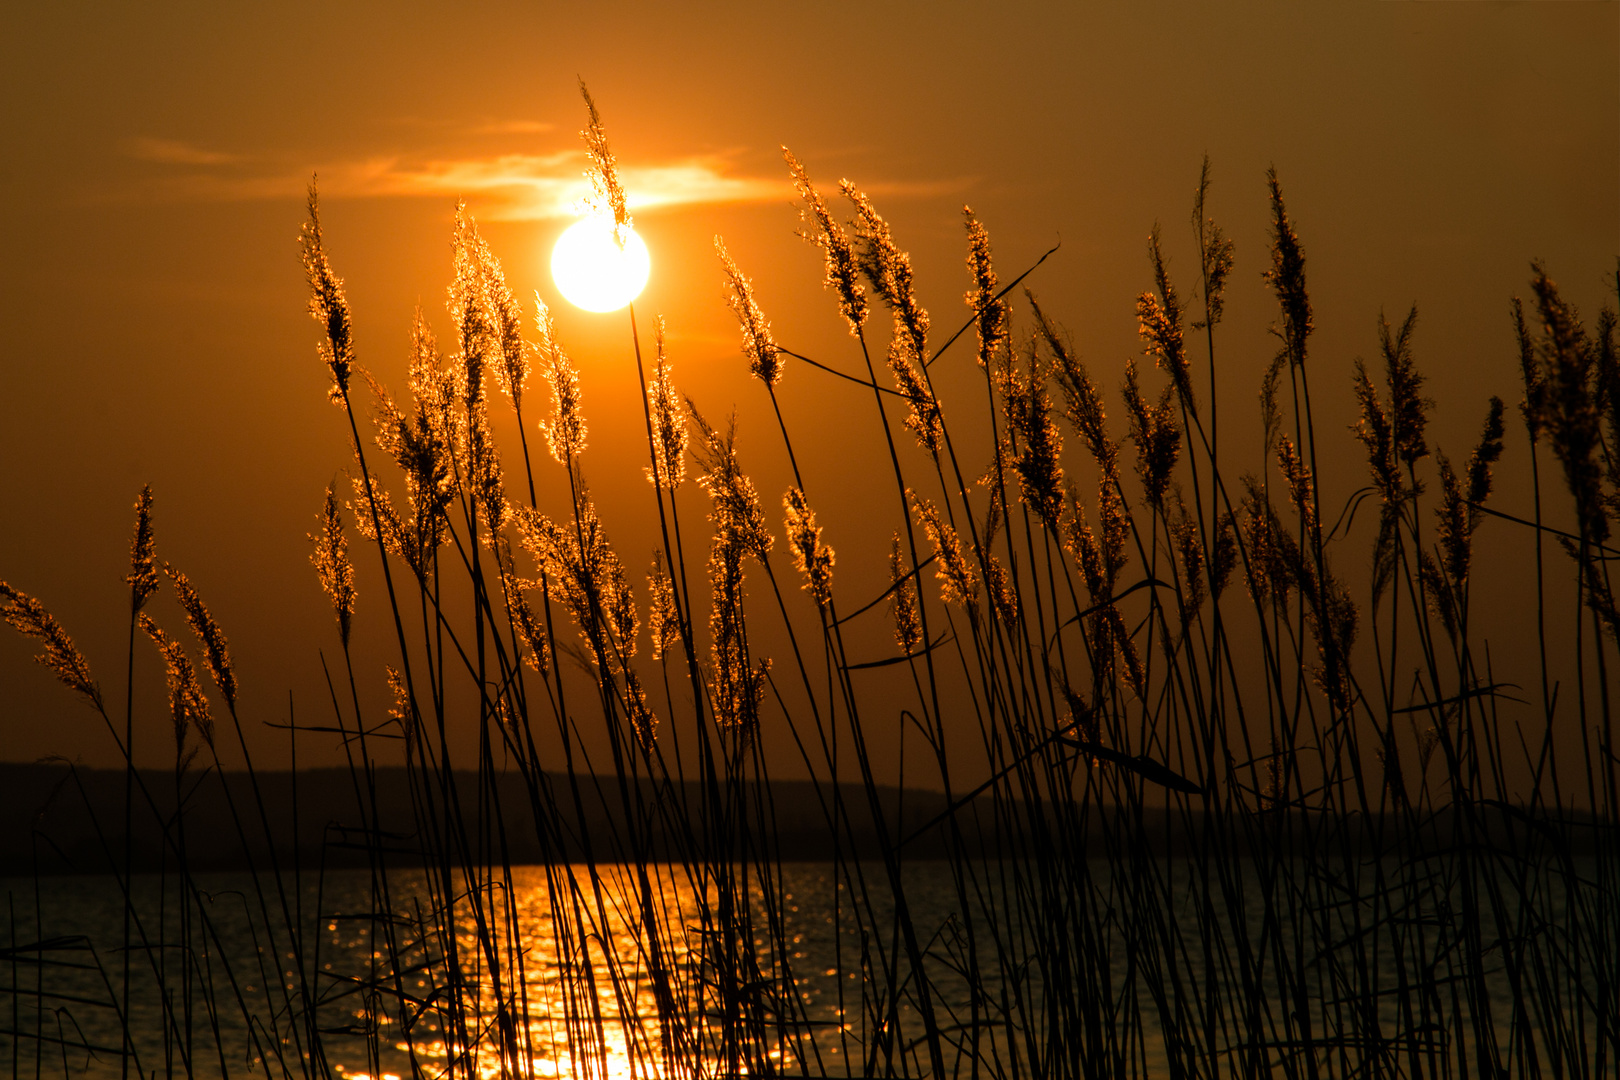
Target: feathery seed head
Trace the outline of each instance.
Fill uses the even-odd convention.
[[[856,212],[857,263],[875,291],[895,313],[897,330],[909,339],[909,348],[919,359],[927,356],[926,340],[929,327],[928,315],[918,302],[914,293],[913,272],[908,255],[895,245],[889,225],[877,212],[869,199],[847,180],[842,180],[839,188],[854,205]]]
[[[737,318],[742,332],[742,352],[749,360],[751,373],[769,386],[774,386],[781,378],[783,367],[780,352],[772,336],[769,323],[764,317],[754,297],[751,281],[739,268],[727,251],[722,237],[715,235],[714,245],[723,267],[731,292],[726,302]]]
[[[1106,480],[1117,478],[1117,448],[1107,431],[1106,414],[1102,393],[1092,380],[1070,344],[1043,312],[1032,292],[1026,289],[1025,294],[1030,303],[1040,335],[1049,348],[1056,363],[1056,375],[1065,400],[1065,414],[1095,460]]]
[[[1359,358],[1355,362],[1355,395],[1359,406],[1360,418],[1354,430],[1358,439],[1366,446],[1369,466],[1385,506],[1397,506],[1405,497],[1405,479],[1398,466],[1391,418],[1381,401],[1364,363]]]
[[[681,626],[675,599],[673,582],[665,569],[662,550],[655,550],[652,570],[648,577],[649,604],[648,619],[653,659],[662,659],[681,638]]]
[[[329,485],[322,514],[322,528],[320,534],[308,536],[315,548],[310,559],[317,570],[321,585],[331,601],[338,620],[342,644],[347,647],[350,638],[351,622],[356,598],[353,566],[348,557],[347,540],[343,530],[337,499],[333,490]]]
[[[594,506],[586,494],[577,503],[573,527],[565,527],[528,506],[514,507],[520,538],[552,582],[557,582],[559,598],[568,608],[599,666],[606,667],[610,659],[632,657],[636,650],[637,615],[622,565],[610,546]]]
[[[619,242],[624,243],[624,230],[630,228],[631,222],[624,190],[617,175],[614,156],[611,152],[598,110],[583,80],[580,80],[579,87],[588,112],[587,128],[580,133],[585,143],[591,167],[585,174],[592,186],[592,194],[589,200],[592,211],[603,216],[611,215],[614,221]]]
[[[929,501],[912,492],[908,492],[916,515],[934,546],[938,562],[936,576],[940,583],[942,597],[948,603],[955,603],[967,611],[972,619],[977,619],[979,610],[978,600],[979,584],[978,572],[969,559],[955,529],[943,520],[939,510]]]
[[[1436,510],[1436,536],[1443,558],[1441,565],[1454,588],[1461,592],[1471,566],[1473,536],[1482,521],[1483,515],[1479,507],[1489,496],[1492,484],[1491,466],[1499,459],[1503,448],[1503,402],[1493,396],[1484,425],[1480,442],[1471,453],[1466,472],[1466,487],[1443,454],[1439,458],[1442,492],[1440,505]]]
[[[635,672],[627,668],[624,673],[625,677],[624,695],[627,711],[637,743],[643,753],[651,753],[655,741],[658,719],[649,706],[644,688]]]
[[[943,446],[944,429],[941,408],[927,381],[911,336],[903,331],[897,315],[895,333],[891,340],[887,358],[889,367],[901,394],[908,402],[909,412],[904,422],[917,438],[919,443],[931,454],[937,454]]]
[[[717,530],[711,544],[709,571],[711,590],[711,642],[712,698],[717,720],[722,727],[736,729],[747,739],[758,727],[759,713],[769,661],[752,662],[748,653],[744,614],[744,545],[735,533],[723,528]]]
[[[212,617],[198,594],[184,574],[165,563],[164,572],[169,577],[189,623],[202,646],[205,663],[228,708],[234,713],[237,693],[237,684],[226,638]]]
[[[540,421],[539,428],[546,437],[551,452],[555,460],[570,467],[586,447],[587,426],[582,411],[578,373],[557,341],[554,323],[549,310],[536,294],[536,323],[543,376],[551,389],[553,405],[551,419]]]
[[[0,617],[24,635],[39,640],[45,649],[35,660],[51,670],[65,685],[81,694],[99,711],[102,707],[101,694],[84,658],[73,644],[71,639],[37,599],[12,588],[5,581],[0,582]]]
[[[1196,329],[1215,326],[1220,321],[1224,308],[1224,288],[1235,261],[1234,244],[1214,221],[1206,216],[1205,209],[1211,176],[1210,159],[1205,155],[1193,213],[1193,223],[1199,239],[1206,308],[1206,319],[1194,325]]]
[[[1287,214],[1275,168],[1270,168],[1267,175],[1272,215],[1272,268],[1262,274],[1277,295],[1281,308],[1282,322],[1272,331],[1284,341],[1283,352],[1290,364],[1298,367],[1306,360],[1306,341],[1313,329],[1312,314],[1304,272],[1305,260],[1298,236]]]
[[[1521,411],[1533,444],[1538,440],[1546,404],[1546,384],[1536,352],[1535,342],[1527,324],[1521,299],[1515,296],[1511,302],[1511,312],[1518,348],[1522,379],[1525,389],[1525,397],[1521,405]]]
[[[385,675],[392,699],[388,712],[389,717],[399,724],[408,743],[413,740],[417,729],[417,715],[407,687],[400,673],[390,665],[385,665]]]
[[[1182,326],[1183,316],[1178,297],[1169,279],[1161,244],[1159,228],[1156,224],[1150,236],[1149,250],[1158,294],[1144,293],[1137,299],[1138,332],[1146,343],[1145,352],[1169,373],[1173,384],[1185,403],[1191,405],[1193,400]]]
[[[1412,355],[1411,343],[1417,312],[1414,305],[1398,331],[1392,337],[1389,323],[1380,316],[1380,343],[1385,362],[1390,394],[1389,416],[1393,446],[1396,454],[1409,468],[1429,453],[1425,440],[1426,416],[1435,403],[1419,394],[1426,377],[1417,371]]]
[[[1238,554],[1235,535],[1236,527],[1233,515],[1229,512],[1221,516],[1216,535],[1210,572],[1210,588],[1216,599],[1221,596],[1228,584],[1238,560]]]
[[[890,558],[891,588],[889,604],[889,612],[894,622],[896,640],[903,653],[909,656],[917,650],[922,640],[922,631],[915,578],[906,570],[902,555],[899,535],[895,533],[892,539]]]
[[[139,618],[140,627],[152,640],[164,658],[177,760],[181,768],[190,758],[183,752],[188,729],[194,725],[206,745],[213,746],[214,726],[210,709],[192,665],[182,646],[163,632],[149,616],[143,613]]]
[[[309,309],[312,316],[325,330],[327,337],[319,346],[322,357],[334,379],[331,395],[334,402],[341,403],[346,393],[351,368],[354,361],[351,320],[342,280],[333,273],[324,248],[319,216],[316,184],[313,178],[308,188],[307,203],[309,219],[300,230],[300,242],[303,262],[312,293]]]
[[[157,589],[159,584],[155,561],[155,542],[151,519],[151,510],[153,499],[150,485],[145,485],[135,505],[137,517],[131,549],[131,571],[125,581],[131,586],[132,609],[138,612]]]
[[[1436,538],[1443,557],[1443,565],[1448,578],[1460,590],[1468,572],[1471,556],[1469,509],[1465,504],[1461,485],[1448,457],[1440,453],[1438,461],[1441,484],[1441,499],[1436,511]]]
[[[821,543],[821,531],[802,491],[797,486],[789,488],[784,497],[786,513],[786,532],[796,568],[807,578],[803,588],[811,593],[818,605],[824,607],[831,602],[831,581],[835,555],[833,549]]]
[[[429,530],[421,520],[410,523],[405,522],[394,509],[391,497],[375,475],[371,475],[369,489],[361,477],[350,478],[355,497],[347,503],[348,508],[355,518],[355,528],[368,540],[380,543],[387,554],[404,560],[419,581],[425,581],[432,573],[432,555],[443,539],[442,524]]]
[[[774,541],[767,529],[756,491],[750,479],[742,472],[735,448],[736,427],[734,415],[724,433],[711,428],[688,399],[688,412],[699,429],[699,448],[693,451],[702,470],[698,482],[710,496],[712,503],[710,518],[716,525],[718,535],[725,543],[764,561]]]
[[[525,590],[533,587],[533,583],[518,578],[514,572],[508,539],[502,537],[498,546],[503,592],[509,620],[525,650],[524,660],[534,670],[545,676],[550,671],[550,654],[549,643],[544,630],[524,594]]]
[[[1554,452],[1563,467],[1567,486],[1574,497],[1582,538],[1591,543],[1603,543],[1609,536],[1609,522],[1602,490],[1602,468],[1598,461],[1602,439],[1597,387],[1593,385],[1598,351],[1591,342],[1575,308],[1565,300],[1540,263],[1534,263],[1532,285],[1540,327],[1535,351],[1543,382],[1541,424],[1551,435]]]
[[[458,204],[454,239],[456,283],[452,288],[452,315],[471,307],[477,314],[477,330],[484,337],[478,346],[492,368],[502,389],[518,407],[529,372],[529,349],[522,337],[522,310],[508,284],[499,260],[480,235],[472,217]]]
[[[1180,452],[1180,432],[1176,422],[1172,400],[1173,386],[1166,386],[1156,405],[1149,406],[1141,392],[1135,363],[1133,359],[1127,365],[1124,395],[1130,427],[1130,436],[1137,449],[1138,469],[1150,505],[1161,507],[1171,474]]]
[[[988,553],[985,562],[986,590],[991,602],[992,610],[1005,626],[1011,627],[1017,623],[1019,609],[1016,582],[994,553]]]
[[[1197,522],[1188,514],[1185,504],[1178,493],[1174,501],[1175,512],[1170,523],[1170,533],[1181,562],[1185,580],[1184,605],[1188,618],[1200,609],[1206,596],[1204,584],[1204,551],[1199,534]]]
[[[1503,420],[1504,404],[1500,398],[1493,395],[1490,399],[1488,413],[1482,429],[1481,438],[1469,459],[1467,499],[1474,504],[1482,504],[1489,496],[1492,486],[1491,466],[1499,460],[1503,451],[1504,425]]]
[[[998,297],[998,281],[992,263],[988,232],[976,218],[971,208],[964,205],[963,211],[969,242],[968,266],[975,286],[965,294],[966,305],[975,312],[976,330],[979,344],[978,361],[982,368],[989,366],[992,357],[1006,347],[1009,339],[1010,305]]]
[[[649,480],[671,492],[678,488],[685,478],[685,455],[689,439],[685,417],[681,410],[670,377],[665,341],[665,324],[661,315],[655,322],[656,355],[654,376],[648,386],[648,400],[653,426],[653,463],[647,474]]]
[[[1006,418],[1015,441],[1015,450],[1012,467],[1019,477],[1020,496],[1049,529],[1057,529],[1063,508],[1063,470],[1061,466],[1062,438],[1051,416],[1051,404],[1046,388],[1046,372],[1032,343],[1027,378],[1009,363],[1002,380]]]
[[[1313,477],[1310,469],[1288,436],[1283,436],[1278,443],[1277,454],[1280,469],[1288,484],[1291,500],[1302,523],[1306,537],[1316,537],[1320,531],[1316,515]]]
[[[826,286],[832,288],[839,298],[840,313],[849,324],[851,335],[857,335],[867,316],[868,310],[864,287],[859,283],[857,260],[850,241],[842,226],[835,221],[820,195],[812,185],[803,167],[784,146],[783,153],[799,193],[806,205],[803,214],[814,222],[816,232],[800,234],[823,250],[826,260]]]

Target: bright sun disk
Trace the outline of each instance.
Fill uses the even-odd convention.
[[[622,228],[623,244],[619,244],[612,219],[593,215],[582,219],[564,231],[553,249],[551,264],[554,280],[565,298],[578,307],[595,312],[609,312],[623,307],[638,296],[648,280],[650,265],[648,250],[639,236],[628,225]]]

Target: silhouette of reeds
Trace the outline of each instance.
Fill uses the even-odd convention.
[[[1148,366],[1124,365],[1118,402],[1031,292],[1000,284],[987,227],[969,210],[963,328],[933,353],[911,261],[870,199],[846,180],[854,238],[784,150],[850,344],[849,356],[810,359],[777,342],[743,271],[715,239],[749,371],[767,392],[792,471],[782,539],[803,589],[790,586],[733,418],[716,427],[676,391],[660,318],[650,379],[630,312],[659,528],[641,601],[587,484],[587,421],[578,373],[538,299],[530,336],[496,255],[458,207],[447,358],[417,312],[405,408],[362,368],[341,280],[333,272],[312,186],[302,244],[323,360],[353,441],[353,498],[327,490],[311,557],[339,624],[329,721],[284,724],[292,751],[335,738],[346,757],[347,812],[305,844],[294,772],[289,824],[252,767],[227,639],[189,580],[157,557],[150,488],[137,500],[129,617],[164,656],[175,758],[168,789],[133,764],[133,676],[121,726],[68,634],[36,599],[0,583],[4,619],[43,647],[42,662],[101,715],[123,758],[123,833],[97,820],[98,868],[113,875],[122,914],[119,979],[102,966],[108,940],[50,935],[42,872],[8,900],[6,1048],[14,1074],[541,1076],[1323,1077],[1608,1076],[1620,1060],[1620,846],[1611,671],[1620,623],[1609,573],[1620,494],[1620,372],[1611,307],[1589,329],[1539,264],[1511,316],[1523,377],[1533,508],[1498,508],[1492,472],[1510,455],[1498,396],[1460,468],[1431,441],[1415,312],[1376,333],[1383,370],[1324,371],[1308,347],[1314,319],[1300,228],[1268,174],[1276,351],[1260,388],[1260,457],[1245,475],[1219,439],[1215,345],[1238,252],[1211,216],[1207,159],[1192,208],[1199,274],[1184,301],[1156,226],[1136,319]],[[839,576],[799,462],[822,448],[790,430],[775,395],[794,363],[865,386],[890,459],[895,503],[870,508],[888,551],[839,540]],[[1475,540],[1485,528],[1535,557],[1536,624],[1508,643],[1539,670],[1539,704],[1523,705],[1478,626]],[[1353,395],[1369,479],[1347,498],[1325,489],[1312,398],[1312,375]],[[250,883],[231,900],[194,867],[204,783],[216,783]],[[164,571],[237,739],[245,781],[227,780],[210,702],[185,648],[147,610]],[[875,762],[871,742],[889,724],[923,740],[939,800],[921,817]],[[972,326],[986,399],[942,404],[931,373]],[[350,631],[358,602],[386,608],[396,637],[384,671],[357,670]],[[586,94],[593,191],[620,226],[629,216],[600,116]],[[516,498],[489,415],[489,372],[516,416],[527,499]],[[542,432],[553,463],[531,461],[522,408],[531,367],[551,397]],[[1554,529],[1537,462],[1549,450],[1563,473],[1574,531]],[[703,536],[680,513],[689,462],[709,505]],[[138,875],[136,820],[156,823],[155,878]],[[844,568],[887,558],[886,590],[872,598]],[[810,853],[825,864],[813,902],[796,859]],[[787,822],[809,816],[824,841],[809,853]],[[868,291],[893,314],[887,342],[869,318]],[[386,688],[389,707],[373,716],[362,687]],[[960,460],[985,445],[990,462],[977,477]],[[375,566],[381,594],[358,594]]]

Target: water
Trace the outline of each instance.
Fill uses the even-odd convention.
[[[136,876],[129,978],[131,1075],[396,1077],[522,1073],[606,1080],[704,1074],[867,1075],[932,1072],[932,1029],[946,1073],[998,1077],[1062,1074],[1171,1075],[1173,1060],[1203,1061],[1214,1073],[1291,1075],[1309,1053],[1324,1075],[1350,1075],[1368,1062],[1418,1072],[1466,1071],[1488,1042],[1516,1072],[1528,1053],[1591,1066],[1596,970],[1591,911],[1571,916],[1553,873],[1535,878],[1528,902],[1511,891],[1466,915],[1449,864],[1358,863],[1335,871],[1316,863],[1227,866],[1226,890],[1201,878],[1194,860],[1089,860],[1031,864],[909,864],[902,881],[930,994],[925,1006],[881,865],[784,864],[765,877],[737,869],[732,897],[685,866],[516,868],[508,881],[404,872],[331,871],[257,888],[248,873],[197,875],[193,903],[182,904],[176,877]],[[125,908],[111,877],[0,880],[1,917],[0,1072],[39,1077],[122,1076]],[[743,940],[717,932],[729,902],[731,925],[752,928]],[[1598,867],[1586,860],[1575,877],[1593,883]],[[1422,989],[1401,992],[1419,972]]]

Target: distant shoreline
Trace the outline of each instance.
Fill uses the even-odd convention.
[[[58,763],[0,764],[0,876],[107,873],[122,867],[124,772]],[[578,777],[578,809],[565,775],[545,774],[546,789],[532,791],[515,770],[497,778],[501,829],[486,828],[475,812],[461,815],[466,833],[489,864],[536,865],[556,861],[618,863],[633,861],[618,784],[609,776]],[[1125,810],[1094,806],[1084,823],[1052,821],[1047,837],[1025,836],[1012,845],[996,838],[987,796],[949,813],[943,793],[885,787],[875,791],[892,843],[900,839],[906,861],[945,857],[957,842],[972,856],[1037,858],[1054,843],[1082,843],[1100,858],[1118,854]],[[1140,834],[1159,853],[1188,854],[1210,846],[1212,829],[1225,828],[1227,842],[1212,849],[1241,857],[1256,845],[1333,844],[1360,855],[1397,844],[1444,847],[1453,811],[1444,811],[1420,827],[1418,836],[1403,836],[1394,815],[1329,820],[1315,813],[1230,815],[1221,826],[1212,815],[1169,813],[1150,804],[1142,809]],[[828,822],[835,800],[832,787],[801,780],[774,781],[763,804],[751,783],[739,791],[748,819],[732,858],[767,856],[774,861],[815,862],[842,856],[881,858],[882,845],[867,793],[859,785],[844,783],[837,837]],[[339,868],[371,865],[366,828],[350,773],[338,767],[258,774],[277,865]],[[186,848],[190,867],[197,872],[270,867],[270,851],[247,773],[187,774]],[[702,791],[693,780],[665,790],[663,800],[689,803],[685,813],[664,814],[650,781],[629,788],[647,821],[643,851],[648,861],[675,862],[720,855],[700,838],[676,834],[678,822],[701,820]],[[1582,854],[1592,847],[1596,825],[1584,814],[1554,819],[1497,803],[1475,807],[1496,840]],[[377,843],[388,866],[421,865],[408,783],[403,767],[376,770]],[[153,808],[137,790],[131,843],[133,867],[140,872],[176,868],[174,848],[166,845]],[[140,779],[165,816],[174,812],[173,775],[162,770],[139,770]],[[474,773],[457,773],[458,799],[478,791]],[[232,803],[249,842],[245,847],[232,817]],[[549,823],[548,836],[531,825],[537,818]],[[954,816],[958,832],[954,842],[946,824]]]

